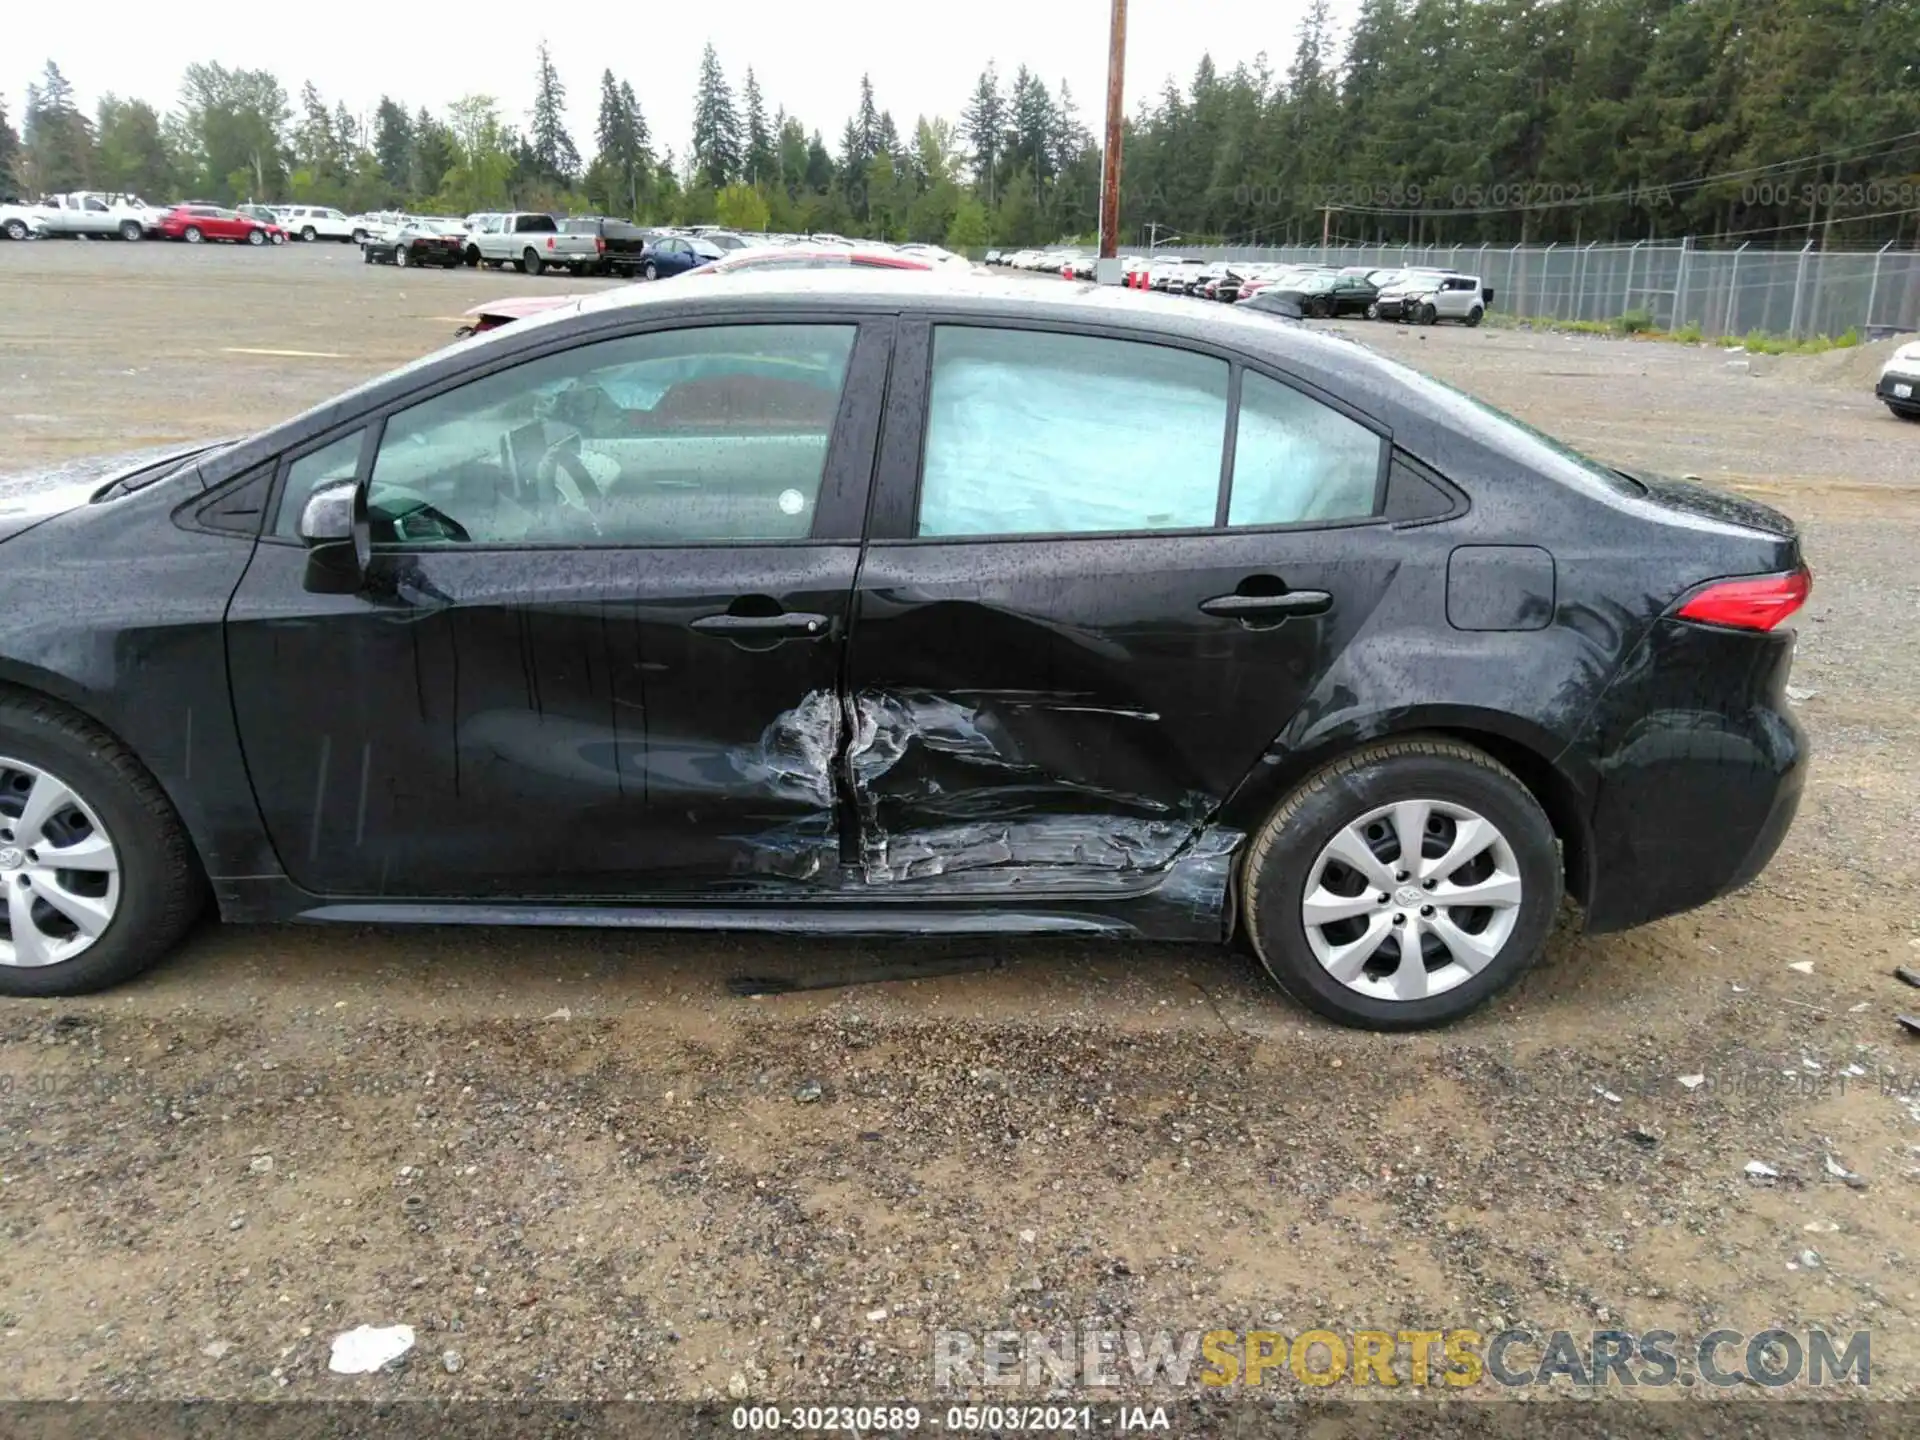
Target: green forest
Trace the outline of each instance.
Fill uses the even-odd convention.
[[[1121,217],[1126,244],[1175,235],[1188,243],[1535,242],[1695,237],[1705,243],[1871,248],[1920,242],[1920,0],[1364,0],[1351,27],[1339,34],[1319,0],[1290,37],[1226,70],[1209,57],[1185,81],[1153,75],[1151,57],[1131,57]],[[940,241],[962,249],[1090,237],[1097,222],[1100,139],[1065,84],[989,66],[957,115],[898,118],[884,103],[889,77],[864,77],[838,130],[790,113],[762,92],[750,64],[733,80],[710,44],[692,81],[693,127],[681,154],[655,143],[644,109],[676,107],[685,97],[642,97],[611,68],[598,77],[593,134],[573,136],[564,121],[570,89],[541,45],[533,57],[533,106],[520,125],[494,96],[466,95],[438,111],[389,95],[365,115],[270,73],[207,62],[188,67],[173,103],[108,94],[87,114],[52,59],[15,119],[0,107],[0,193],[31,195],[81,188],[133,191],[150,199],[328,203],[357,211],[401,206],[457,214],[509,206],[589,211],[648,220]]]

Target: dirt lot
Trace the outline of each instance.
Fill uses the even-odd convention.
[[[1506,331],[1352,326],[1371,340],[1596,453],[1738,487],[1800,519],[1817,576],[1795,678],[1819,756],[1801,818],[1775,865],[1749,891],[1704,911],[1614,938],[1558,934],[1546,963],[1495,1008],[1441,1034],[1393,1038],[1338,1031],[1288,1004],[1238,955],[1169,947],[1027,943],[969,947],[981,972],[742,1000],[725,983],[739,973],[809,975],[896,955],[881,947],[556,931],[207,929],[149,981],[90,1001],[0,1008],[0,1387],[9,1397],[414,1396],[933,1398],[932,1332],[1005,1328],[1674,1330],[1871,1329],[1873,1395],[1920,1397],[1920,1052],[1891,1017],[1920,1003],[1889,971],[1920,960],[1920,574],[1920,428],[1888,417],[1844,358],[1738,371],[1720,351]],[[254,428],[445,341],[463,307],[494,294],[581,289],[569,278],[370,269],[345,245],[254,250],[51,242],[0,246],[0,465]],[[329,1338],[359,1323],[413,1325],[419,1342],[404,1369],[354,1380],[327,1373]]]

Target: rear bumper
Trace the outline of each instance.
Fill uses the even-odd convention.
[[[1797,813],[1809,760],[1807,737],[1783,699],[1793,646],[1790,632],[1756,636],[1662,620],[1607,697],[1599,725],[1605,733],[1593,812],[1587,927],[1596,932],[1619,930],[1698,907],[1750,883],[1773,858]]]

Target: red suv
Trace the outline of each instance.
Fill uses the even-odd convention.
[[[272,240],[272,228],[233,210],[209,205],[188,204],[177,206],[168,213],[159,226],[162,236],[192,243],[207,241],[230,241],[264,246]]]

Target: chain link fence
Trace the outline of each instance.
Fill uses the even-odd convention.
[[[1208,259],[1389,267],[1442,267],[1476,274],[1495,291],[1494,309],[1515,317],[1606,322],[1635,311],[1646,311],[1655,327],[1672,331],[1696,324],[1704,337],[1739,336],[1755,331],[1801,338],[1855,331],[1864,340],[1920,329],[1920,252],[1891,248],[1866,252],[1742,248],[1702,249],[1685,240],[1675,243],[1501,246],[1168,247],[1181,253]]]

